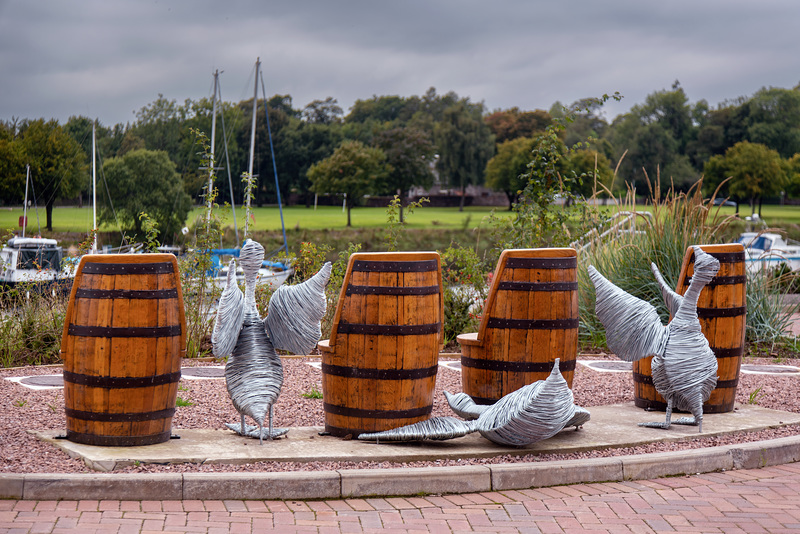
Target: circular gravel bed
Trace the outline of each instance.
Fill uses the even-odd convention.
[[[63,430],[65,425],[63,389],[30,389],[3,378],[60,374],[61,366],[44,366],[0,370],[0,473],[72,473],[89,472],[82,461],[70,458],[58,449],[33,437],[27,430]],[[289,463],[261,462],[243,465],[198,464],[142,465],[125,468],[120,472],[201,472],[334,470],[343,468],[410,467],[543,461],[661,452],[755,441],[800,434],[800,424],[756,432],[743,432],[723,437],[693,439],[685,442],[654,444],[640,447],[609,449],[569,455],[526,455],[523,449],[520,454],[484,459],[408,463],[342,462]],[[284,385],[275,409],[275,425],[281,427],[324,426],[322,400],[314,397],[313,392],[321,390],[321,370],[308,363],[319,362],[319,357],[284,358]],[[202,428],[223,429],[225,422],[238,422],[238,415],[231,404],[223,379],[183,379],[178,396],[192,405],[178,406],[172,428]],[[737,403],[755,402],[761,407],[800,413],[799,377],[797,373],[755,374],[741,373],[737,391]],[[573,385],[576,404],[585,407],[633,401],[633,383],[630,373],[597,370],[577,364]],[[440,366],[437,376],[433,415],[453,415],[444,399],[442,391],[460,392],[460,371]],[[748,358],[742,362],[750,366],[800,366],[800,359]],[[607,361],[612,369],[619,360],[612,355],[581,355],[585,359]],[[219,367],[219,362],[186,360],[184,367]],[[46,383],[46,379],[33,382]]]

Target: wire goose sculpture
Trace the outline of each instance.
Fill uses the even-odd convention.
[[[360,434],[357,439],[371,441],[415,441],[452,439],[476,432],[493,442],[500,445],[523,447],[548,438],[570,426],[580,427],[590,419],[589,411],[574,404],[573,395],[559,369],[559,362],[557,358],[552,371],[547,379],[534,382],[506,395],[492,405],[477,405],[467,393],[452,394],[445,392],[448,403],[456,414],[466,419],[465,421],[452,417],[437,417],[395,429],[380,432]]]
[[[264,419],[268,418],[267,439],[279,438],[289,431],[285,428],[273,429],[273,406],[279,396],[283,381],[282,363],[275,349],[287,350],[296,354],[309,354],[321,337],[320,322],[326,308],[324,289],[331,273],[331,263],[326,263],[318,273],[308,280],[295,286],[280,286],[270,299],[267,317],[261,320],[255,301],[256,276],[264,258],[264,248],[258,243],[249,239],[241,249],[239,261],[245,275],[245,293],[241,292],[235,280],[235,259],[229,263],[228,276],[219,303],[216,320],[212,334],[213,355],[220,358],[229,356],[225,369],[226,386],[234,406],[241,416],[240,424],[226,424],[227,427],[243,436],[256,437],[263,443],[264,433]],[[245,424],[245,415],[250,416],[258,427]]]
[[[674,319],[664,327],[655,308],[649,303],[630,295],[608,280],[590,265],[588,271],[596,290],[596,314],[606,329],[607,345],[620,359],[631,362],[653,355],[651,366],[654,387],[667,401],[665,422],[639,423],[639,426],[668,429],[671,423],[697,426],[702,433],[703,404],[709,397],[717,382],[717,360],[702,332],[697,313],[697,303],[701,291],[719,271],[720,265],[718,260],[694,245],[695,262],[693,275],[685,295],[681,296],[670,289],[653,262],[651,268],[661,288],[663,298]],[[692,417],[681,417],[671,422],[672,409],[692,412]]]

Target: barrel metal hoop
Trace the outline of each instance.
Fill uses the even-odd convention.
[[[175,414],[175,408],[169,408],[156,411],[132,413],[117,413],[97,412],[78,410],[66,408],[65,413],[68,418],[90,421],[101,422],[139,422],[170,418]]]
[[[706,284],[706,287],[710,287],[724,285],[735,285],[742,284],[746,283],[746,275],[737,275],[735,276],[715,276],[710,282]],[[688,275],[685,279],[685,283],[687,286],[691,283],[692,277]]]
[[[428,378],[437,375],[438,365],[424,368],[414,369],[381,369],[367,368],[349,367],[327,364],[323,363],[321,368],[323,374],[350,378],[386,380],[412,380]]]
[[[737,388],[739,380],[738,377],[736,379],[726,380],[717,380],[715,388],[718,389],[728,389]]]
[[[652,376],[639,373],[633,371],[633,382],[648,385],[653,385],[653,381]]]
[[[415,325],[386,325],[374,324],[342,323],[340,322],[337,327],[337,334],[344,334],[377,335],[385,335],[389,336],[400,335],[417,335],[434,334],[439,332],[441,328],[441,322]]]
[[[498,284],[498,290],[521,291],[545,292],[568,291],[576,291],[578,288],[578,282],[529,282],[503,281]]]
[[[698,318],[721,318],[742,316],[746,314],[746,305],[741,307],[721,308],[704,308],[698,307],[697,312]]]
[[[740,347],[728,348],[710,347],[714,353],[717,359],[726,358],[741,357],[744,353],[744,346],[738,346]]]
[[[638,373],[633,373],[633,382],[648,385],[653,385],[653,381],[652,376],[649,376]],[[738,378],[731,380],[718,380],[716,384],[715,388],[735,388],[738,384]]]
[[[504,372],[535,372],[548,373],[552,371],[554,365],[553,362],[525,362],[505,361],[477,359],[466,357],[462,355],[461,360],[462,367],[466,367],[484,370]],[[577,360],[567,360],[559,363],[559,368],[561,372],[574,371]]]
[[[354,260],[352,268],[352,271],[365,272],[392,272],[396,273],[419,272],[426,272],[437,271],[439,267],[437,260],[405,261],[382,261]]]
[[[80,288],[76,290],[75,298],[98,299],[172,299],[177,298],[178,293],[176,288],[171,289],[149,290],[117,290],[87,289]]]
[[[404,410],[395,410],[363,409],[347,407],[328,403],[324,403],[324,412],[328,414],[362,418],[398,419],[413,418],[428,415],[432,412],[433,404],[416,408]]]
[[[132,446],[142,446],[155,444],[169,441],[171,434],[171,430],[155,434],[144,436],[117,436],[97,435],[85,433],[81,433],[67,430],[66,435],[67,440],[77,443],[99,446],[117,446],[121,447]]]
[[[356,294],[361,295],[427,295],[438,294],[440,291],[440,286],[436,285],[414,287],[380,286],[348,285],[346,291],[346,295]]]
[[[650,411],[665,411],[667,406],[664,402],[653,400],[635,398],[634,401],[635,406]],[[705,407],[703,412],[706,413]]]
[[[571,257],[549,258],[527,258],[517,257],[507,258],[505,265],[506,268],[547,269],[568,269],[577,267],[577,256],[569,256]]]
[[[738,252],[729,252],[725,253],[719,252],[709,252],[709,254],[716,259],[721,263],[727,263],[725,264],[744,262],[745,260],[745,253],[743,250]],[[695,258],[694,257],[694,253],[693,251],[689,262],[693,263]]]
[[[173,337],[181,335],[181,325],[173,325],[161,327],[106,327],[69,324],[68,333],[75,336],[84,337],[125,338],[152,338]]]
[[[89,375],[76,373],[64,370],[63,373],[63,378],[65,382],[91,387],[114,389],[138,388],[156,386],[170,384],[179,382],[181,376],[180,372],[156,375],[145,377],[116,377]]]
[[[173,262],[143,263],[100,263],[90,262],[83,265],[81,272],[85,274],[99,274],[104,275],[127,274],[164,274],[174,272]]]
[[[475,403],[479,405],[491,405],[497,402],[500,399],[487,398],[470,395],[470,396]]]
[[[508,329],[539,330],[551,330],[574,329],[579,327],[579,319],[575,318],[561,319],[535,319],[531,320],[519,319],[510,319],[490,317],[487,323],[487,328]]]

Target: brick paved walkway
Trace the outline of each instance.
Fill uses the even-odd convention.
[[[361,532],[432,533],[467,532],[552,533],[632,533],[661,532],[746,533],[800,531],[800,463],[765,468],[633,482],[577,485],[528,490],[426,497],[304,501],[0,501],[0,533],[145,533],[149,532],[254,533],[266,531],[332,533]]]

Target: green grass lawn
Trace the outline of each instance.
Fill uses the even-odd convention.
[[[492,208],[484,207],[469,207],[460,213],[457,208],[439,208],[423,207],[415,210],[407,220],[407,226],[411,228],[475,228],[482,224],[486,225],[485,218],[490,215]],[[342,229],[346,227],[347,215],[340,207],[320,206],[315,209],[302,206],[291,206],[282,208],[286,228],[315,230],[328,229]],[[91,226],[91,208],[61,207],[54,208],[53,215],[54,232],[87,232]],[[358,228],[380,228],[387,224],[386,208],[356,207],[351,212],[352,226]],[[280,212],[277,206],[252,208],[252,215],[255,231],[281,230]],[[19,229],[18,221],[22,214],[22,208],[1,208],[0,213],[0,229]],[[37,233],[37,220],[35,212],[29,211],[26,233],[30,235]],[[230,209],[220,208],[219,213],[224,225],[233,227],[233,219]],[[196,208],[190,212],[187,222],[189,226],[202,219],[204,209]],[[244,218],[244,208],[237,208],[236,212],[238,228],[243,228]],[[38,215],[41,227],[44,228],[46,220],[45,210],[40,209]],[[100,231],[116,231],[116,226],[102,225]],[[498,210],[499,215],[508,216],[508,210]]]
[[[488,217],[494,209],[487,207],[467,207],[462,213],[455,208],[420,207],[407,218],[407,227],[414,229],[471,229],[488,225]],[[315,209],[302,206],[290,206],[283,209],[286,230],[309,230],[342,229],[346,227],[347,215],[340,207],[320,206]],[[54,233],[76,232],[85,234],[90,229],[92,216],[90,208],[60,207],[53,210]],[[800,226],[800,206],[765,205],[762,209],[762,216],[767,225],[782,227],[792,224]],[[357,207],[352,210],[351,219],[353,228],[381,228],[387,225],[386,208]],[[276,206],[251,208],[255,231],[280,231],[280,212]],[[22,208],[0,208],[0,230],[19,230],[18,221],[22,213]],[[37,213],[29,210],[27,235],[37,234]],[[233,227],[233,220],[230,209],[221,208],[219,212],[225,226]],[[187,226],[202,218],[203,209],[197,207],[189,215]],[[243,228],[244,208],[237,208],[236,214],[239,228]],[[38,209],[38,219],[43,229],[47,217],[43,209]],[[733,214],[735,208],[725,207],[718,212],[724,216]],[[114,226],[104,225],[99,229],[103,232],[114,232],[119,230]],[[501,208],[496,214],[503,217],[511,216],[511,212]],[[749,206],[742,206],[740,216],[750,215]],[[637,210],[650,210],[648,205],[636,205]],[[713,208],[712,215],[717,211]]]

